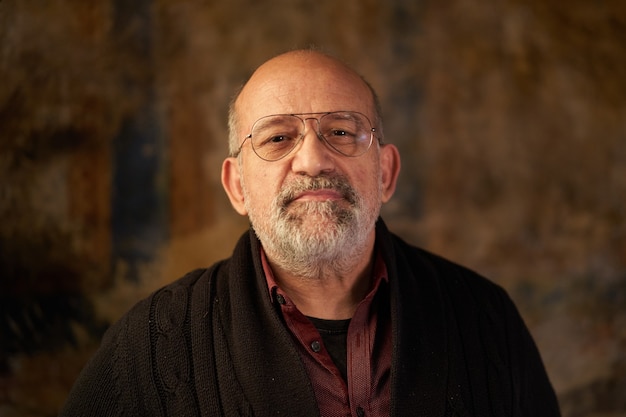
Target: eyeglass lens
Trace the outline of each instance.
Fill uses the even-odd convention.
[[[325,142],[338,152],[346,156],[359,156],[369,149],[372,139],[372,129],[369,121],[364,115],[354,112],[332,112],[318,118],[292,115],[274,115],[261,118],[254,124],[250,137],[253,149],[258,156],[269,161],[277,160],[287,155],[297,144],[303,136],[305,127],[305,120],[318,120],[318,133]]]

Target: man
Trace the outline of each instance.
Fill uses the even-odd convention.
[[[294,51],[273,58],[257,69],[233,102],[230,118],[230,155],[222,165],[222,182],[235,211],[248,216],[253,227],[240,240],[231,258],[187,275],[139,303],[107,332],[100,349],[81,374],[70,395],[62,416],[387,416],[559,416],[558,405],[536,347],[510,299],[501,288],[466,269],[407,244],[388,231],[379,216],[380,206],[393,195],[401,163],[396,146],[384,143],[379,105],[372,89],[358,74],[333,58],[314,51]]]

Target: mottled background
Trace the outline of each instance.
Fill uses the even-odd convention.
[[[360,70],[378,90],[385,110],[387,139],[402,149],[403,169],[397,195],[384,209],[388,226],[410,241],[469,266],[504,286],[516,301],[541,350],[566,417],[626,417],[626,3],[620,0],[491,0],[352,0],[223,0],[0,0],[0,416],[55,416],[77,374],[95,348],[104,329],[140,297],[186,272],[226,256],[248,223],[231,209],[219,182],[221,160],[226,156],[226,106],[234,89],[263,60],[287,49],[314,45],[339,56]]]

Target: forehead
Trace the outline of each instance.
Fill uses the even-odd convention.
[[[372,93],[361,77],[352,70],[332,58],[316,55],[297,55],[280,57],[269,61],[258,69],[243,88],[236,104],[240,125],[244,129],[248,128],[253,122],[261,117],[273,114],[304,113],[349,110],[358,111],[372,118],[374,109]]]

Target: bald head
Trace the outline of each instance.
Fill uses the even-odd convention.
[[[359,111],[368,116],[376,127],[382,140],[382,124],[379,104],[374,90],[360,75],[340,61],[328,55],[313,50],[297,50],[278,55],[261,65],[253,74],[240,91],[231,105],[229,117],[229,146],[231,155],[235,154],[243,138],[248,134],[252,124],[261,117],[273,114],[307,113],[346,110]]]

